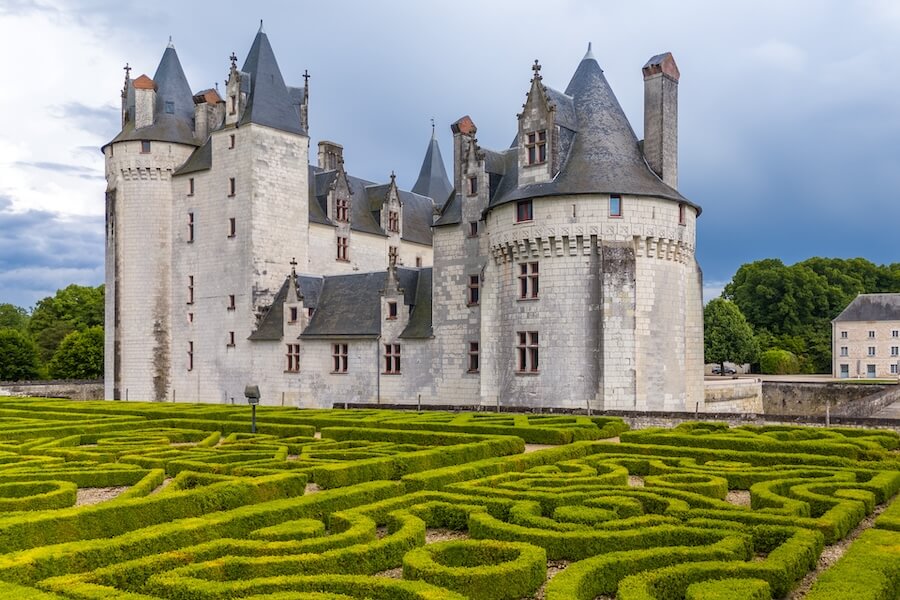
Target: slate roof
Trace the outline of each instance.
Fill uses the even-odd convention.
[[[255,330],[248,338],[253,341],[277,341],[282,339],[284,322],[284,305],[288,290],[289,278],[288,276],[276,295],[271,306]],[[298,288],[303,298],[304,307],[317,309],[319,297],[323,283],[323,277],[297,275],[297,282]]]
[[[381,296],[387,282],[387,270],[369,273],[326,276],[318,300],[318,305],[312,318],[299,338],[376,338],[381,332]],[[410,322],[400,337],[415,338],[431,331],[431,277],[430,269],[412,269],[397,267],[397,275],[400,286],[404,291],[404,305],[413,307],[410,317]],[[426,270],[425,281],[419,286],[419,279]]]
[[[174,171],[173,175],[181,175],[210,169],[212,164],[212,145],[210,136],[204,144],[195,150],[184,164]]]
[[[878,294],[859,294],[832,322],[877,321],[900,321],[900,293],[880,293]]]
[[[556,106],[557,121],[561,126],[561,170],[550,182],[519,186],[516,149],[517,143],[511,148],[491,156],[494,172],[504,172],[490,201],[488,210],[503,204],[529,198],[575,194],[598,194],[613,193],[667,198],[699,208],[661,180],[648,166],[641,151],[638,140],[593,54],[589,50],[579,65],[564,93],[546,87],[548,100]],[[451,215],[447,220],[439,220],[438,225],[453,220]],[[501,156],[503,167],[498,166]]]
[[[111,142],[145,140],[171,142],[197,146],[201,144],[194,138],[193,129],[194,108],[193,95],[174,47],[170,44],[164,52],[153,79],[157,89],[157,98],[153,125],[135,129],[134,118],[134,92],[130,84],[128,92],[128,108],[130,117],[120,133]],[[173,113],[166,113],[167,103],[171,103]]]
[[[431,198],[438,204],[444,203],[448,198],[453,190],[453,186],[448,177],[437,140],[433,133],[420,169],[418,178],[412,189],[414,193]]]
[[[286,86],[267,36],[260,27],[242,68],[242,73],[249,74],[249,97],[240,121],[239,125],[254,123],[293,133],[305,134],[299,118],[298,95],[297,88],[290,90]]]

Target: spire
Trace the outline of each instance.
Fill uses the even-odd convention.
[[[592,52],[592,45],[589,41],[587,51],[585,55],[582,60],[596,60]]]
[[[262,25],[255,38],[241,71],[250,74],[250,90],[247,106],[242,115],[240,124],[254,123],[293,133],[304,134],[297,112],[292,104],[290,95],[267,36],[263,30]]]
[[[258,31],[258,34],[263,34],[265,33],[263,27],[263,19],[260,19],[260,23]]]
[[[453,188],[446,171],[440,149],[434,133],[434,127],[432,124],[432,136],[429,142],[417,181],[411,190],[415,193],[431,198],[436,204],[441,205],[448,199]]]
[[[168,41],[168,43],[167,48],[172,49],[174,49],[174,46],[172,37],[170,34]]]
[[[289,304],[297,303],[303,299],[303,296],[300,292],[297,285],[297,278],[296,267],[298,263],[294,257],[289,263],[291,266],[291,273],[288,279],[288,288],[285,302]]]
[[[157,98],[156,111],[158,115],[173,116],[190,124],[194,117],[193,95],[174,47],[170,44],[166,49],[155,73],[153,79],[157,87]]]

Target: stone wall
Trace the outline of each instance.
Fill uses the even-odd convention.
[[[725,378],[721,381],[705,381],[705,405],[704,412],[717,413],[748,413],[759,414],[763,413],[762,384],[760,380],[756,379],[742,378],[738,379]]]
[[[28,396],[54,398],[66,398],[80,400],[96,400],[104,398],[104,387],[103,380],[53,380],[46,381],[0,382],[0,396]]]
[[[762,388],[763,412],[767,414],[788,415],[806,415],[825,416],[827,406],[831,415],[867,417],[895,401],[900,399],[900,385],[872,385],[832,383],[764,382]]]

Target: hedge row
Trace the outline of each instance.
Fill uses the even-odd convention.
[[[900,594],[900,533],[893,531],[872,529],[864,532],[854,542],[836,564],[821,574],[806,597],[807,600],[845,600],[851,598],[855,600],[896,600]]]

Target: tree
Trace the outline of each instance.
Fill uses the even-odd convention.
[[[717,298],[710,301],[704,309],[704,330],[705,362],[710,363],[717,363],[721,365],[721,374],[725,374],[724,362],[729,361],[740,364],[754,362],[758,356],[759,348],[752,329],[736,304],[722,298]]]
[[[29,318],[27,311],[23,308],[8,303],[0,304],[0,328],[8,328],[22,331],[26,330]]]
[[[95,379],[103,377],[104,359],[104,332],[102,327],[97,326],[88,328],[83,331],[76,331],[69,334],[63,339],[49,364],[49,372],[52,377],[60,379]]]
[[[798,373],[800,369],[800,364],[797,356],[793,353],[789,351],[781,349],[771,349],[764,352],[760,355],[760,369],[763,374],[791,374]]]
[[[63,289],[57,291],[55,295],[47,297],[39,301],[32,312],[27,328],[37,343],[44,361],[49,361],[64,338],[71,332],[84,330],[90,327],[103,325],[104,315],[104,286],[91,287],[72,284]]]
[[[13,328],[0,329],[0,380],[16,381],[35,378],[38,374],[38,351],[33,341],[24,333]]]

